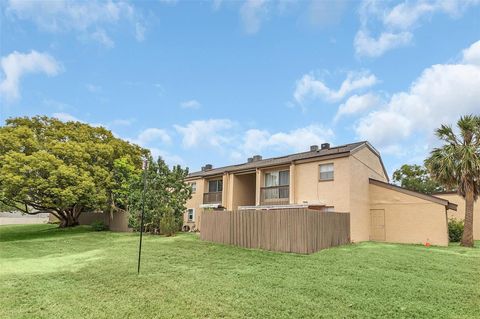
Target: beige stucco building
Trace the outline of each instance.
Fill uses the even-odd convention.
[[[435,196],[448,200],[448,201],[458,205],[457,210],[448,210],[448,218],[453,218],[459,220],[464,220],[465,216],[465,202],[464,198],[459,195],[455,192],[444,192],[442,193],[435,194]],[[477,200],[474,204],[474,211],[473,230],[473,234],[474,240],[480,240],[480,200]]]
[[[322,210],[350,213],[351,240],[355,242],[372,240],[407,243],[429,243],[439,245],[448,245],[447,216],[447,209],[455,210],[456,206],[447,200],[410,191],[388,184],[388,176],[378,151],[366,141],[333,147],[326,143],[320,147],[312,146],[308,151],[276,158],[262,159],[259,155],[248,159],[246,163],[219,168],[213,168],[208,164],[198,172],[191,173],[187,179],[194,191],[192,197],[187,203],[187,211],[184,217],[184,228],[201,230],[202,213],[206,210],[239,210],[253,207],[257,209],[272,209],[286,207],[309,207]]]

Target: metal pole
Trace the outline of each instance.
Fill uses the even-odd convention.
[[[141,220],[140,233],[139,250],[138,255],[138,259],[137,274],[139,274],[140,270],[141,257],[142,243],[144,224],[144,219],[145,201],[146,181],[146,177],[148,166],[148,162],[144,159],[143,166],[143,182],[142,203]]]

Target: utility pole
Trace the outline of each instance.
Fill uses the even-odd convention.
[[[143,182],[142,203],[141,219],[140,232],[140,239],[139,244],[138,261],[137,274],[141,273],[140,272],[141,254],[142,246],[142,242],[144,225],[144,221],[145,201],[146,183],[146,179],[148,168],[148,160],[144,158],[142,167],[143,173]]]

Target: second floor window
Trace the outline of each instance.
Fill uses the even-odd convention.
[[[323,164],[319,165],[319,179],[320,181],[324,181],[333,180],[334,178],[334,167],[333,163],[328,163],[330,164]]]
[[[284,186],[289,185],[289,172],[290,171],[287,170],[283,171],[279,171],[269,172],[265,173],[265,187],[267,187]]]
[[[208,191],[211,192],[222,192],[223,188],[223,182],[220,178],[220,180],[212,180],[208,182]]]
[[[192,194],[196,193],[196,182],[192,182],[191,184]]]

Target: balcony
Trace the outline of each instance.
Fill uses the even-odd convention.
[[[260,190],[260,205],[284,205],[289,203],[289,185],[281,185],[283,186],[263,187]]]
[[[204,193],[203,196],[203,204],[221,204],[222,202],[222,193],[221,191],[219,192],[212,192]]]

